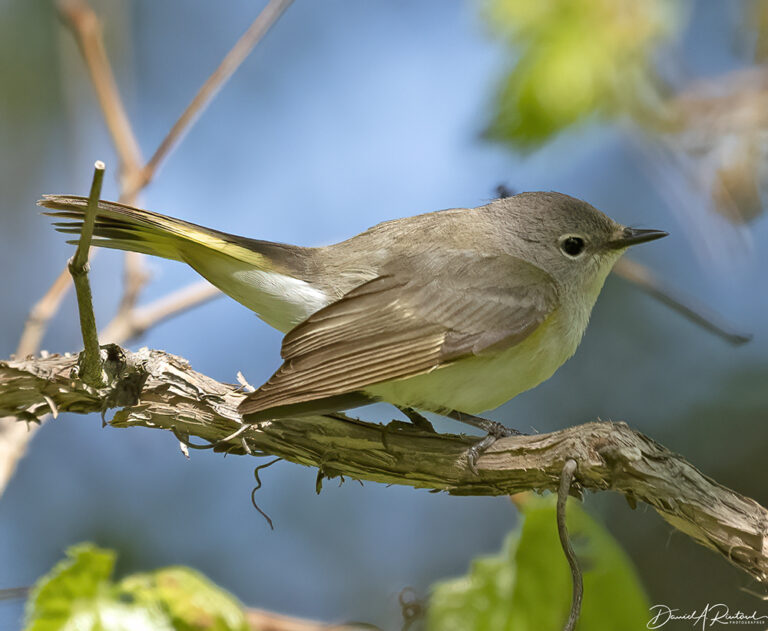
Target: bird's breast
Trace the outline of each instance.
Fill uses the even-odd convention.
[[[521,393],[536,386],[550,377],[575,352],[587,323],[573,318],[564,317],[560,310],[556,310],[527,338],[513,347],[492,355],[475,356],[458,360],[427,373],[367,387],[365,393],[402,407],[410,407],[437,412],[453,410],[476,414],[495,408]]]

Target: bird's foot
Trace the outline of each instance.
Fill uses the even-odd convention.
[[[519,431],[510,429],[503,425],[492,421],[487,421],[494,424],[489,427],[487,435],[472,446],[466,450],[465,454],[470,471],[476,475],[480,475],[477,466],[477,460],[484,452],[500,438],[516,435],[522,435]]]
[[[514,435],[524,435],[524,433],[512,428],[509,428],[499,422],[487,419],[477,416],[453,410],[444,413],[445,416],[453,419],[476,427],[495,437],[499,438]]]
[[[477,460],[486,450],[500,438],[508,437],[514,435],[523,435],[523,433],[515,429],[509,428],[498,422],[473,415],[455,411],[451,411],[445,414],[445,415],[455,420],[474,426],[488,433],[486,436],[476,443],[466,451],[466,456],[469,468],[475,475],[479,474],[477,467]]]

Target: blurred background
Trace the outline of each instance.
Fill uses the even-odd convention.
[[[764,504],[768,503],[768,249],[768,221],[763,212],[768,89],[765,2],[649,1],[643,3],[499,0],[491,2],[297,0],[227,84],[139,198],[139,205],[233,233],[306,245],[326,244],[351,236],[382,220],[489,201],[501,183],[516,191],[553,189],[585,199],[624,224],[669,230],[671,237],[632,252],[633,258],[755,339],[738,348],[703,330],[620,278],[609,278],[579,352],[552,379],[489,415],[521,430],[544,432],[598,418],[623,420],[689,459],[705,473]],[[389,628],[399,627],[398,593],[407,585],[425,597],[433,581],[465,572],[472,558],[497,551],[518,517],[508,498],[467,498],[381,485],[331,482],[316,496],[314,470],[283,462],[264,472],[257,501],[276,523],[273,532],[250,504],[255,459],[193,452],[187,461],[170,433],[102,428],[99,417],[63,415],[39,431],[0,501],[0,588],[29,585],[50,568],[70,544],[87,540],[118,550],[120,574],[179,563],[197,568],[249,605],[328,621],[363,620]],[[14,353],[30,308],[59,273],[72,250],[34,205],[43,193],[87,193],[94,159],[107,161],[104,198],[118,198],[117,158],[75,42],[48,0],[0,0],[0,284],[0,357]],[[245,0],[211,3],[93,0],[121,93],[145,157],[150,155],[192,96],[264,4]],[[717,601],[751,611],[760,606],[747,576],[684,537],[643,506],[633,511],[620,496],[587,495],[585,508],[604,522],[635,562],[651,602],[690,610]],[[280,335],[232,300],[219,298],[154,328],[130,346],[158,347],[185,357],[201,372],[232,383],[239,369],[253,385],[267,379],[279,364]],[[93,262],[92,280],[97,321],[103,326],[113,315],[121,295],[122,254],[103,250]],[[48,352],[79,351],[81,344],[74,298],[69,294],[42,342]],[[152,278],[140,300],[149,301],[197,279],[183,264],[148,259]],[[0,629],[19,628],[23,604],[0,601]],[[392,410],[375,406],[361,410],[362,417],[384,421]],[[438,429],[457,432],[466,429],[441,420]]]

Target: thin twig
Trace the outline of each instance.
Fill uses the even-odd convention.
[[[127,185],[127,191],[140,190],[151,180],[163,159],[168,156],[189,128],[210,103],[213,98],[288,7],[293,0],[270,0],[258,16],[225,57],[217,68],[209,77],[173,126],[142,170],[137,180]]]
[[[90,284],[88,278],[88,254],[95,223],[95,219],[103,181],[105,166],[103,162],[97,161],[94,165],[94,173],[87,206],[84,217],[80,237],[76,251],[68,266],[74,282],[78,306],[80,323],[84,346],[81,365],[82,377],[85,382],[95,387],[100,387],[102,383],[98,336],[93,308]]]
[[[583,593],[583,580],[580,568],[569,538],[566,521],[566,506],[577,465],[576,461],[572,459],[567,459],[563,466],[558,489],[557,508],[557,525],[560,542],[569,565],[572,577],[572,601],[568,619],[564,627],[564,631],[573,631],[580,615]]]
[[[16,350],[16,356],[22,357],[36,353],[39,349],[44,334],[51,318],[55,315],[64,297],[72,285],[71,276],[66,265],[46,292],[31,309],[28,316]]]
[[[129,122],[104,48],[99,20],[88,4],[82,0],[59,0],[57,6],[61,16],[70,28],[83,57],[109,131],[119,157],[121,177],[130,172],[140,171],[142,161],[141,152]],[[39,348],[49,322],[57,312],[63,299],[71,286],[71,275],[66,265],[45,294],[32,308],[26,321],[16,352],[19,357],[35,353]],[[122,199],[126,204],[133,200]]]
[[[57,5],[60,15],[71,29],[84,60],[104,118],[119,157],[121,179],[140,171],[143,160],[140,149],[120,96],[104,46],[100,21],[89,5],[83,0],[58,0]]]
[[[59,13],[71,29],[81,52],[107,126],[120,161],[121,202],[135,205],[138,190],[125,194],[125,182],[135,181],[142,167],[143,160],[138,142],[126,113],[104,46],[100,21],[90,6],[83,0],[58,0]],[[141,290],[148,280],[149,276],[143,264],[143,255],[126,251],[124,258],[124,292],[119,305],[116,317],[124,317],[135,305]]]
[[[98,18],[88,4],[82,0],[60,0],[59,9],[70,26],[86,63],[105,119],[120,159],[122,202],[133,204],[139,191],[151,181],[160,162],[180,140],[185,130],[196,118],[226,79],[231,75],[247,53],[263,36],[290,3],[272,1],[226,57],[230,63],[226,68],[224,62],[208,80],[164,141],[165,148],[159,147],[154,155],[152,168],[143,170],[139,166],[142,161],[140,150],[125,112],[103,44]],[[159,305],[155,314],[138,311],[134,308],[138,291],[126,291],[116,318],[120,319],[122,331],[116,331],[117,326],[108,325],[106,329],[109,340],[124,344],[127,337],[145,331],[152,319],[156,323],[203,302],[214,295],[211,288],[196,294],[195,299],[178,300],[174,305],[170,296],[165,305]],[[22,357],[33,354],[38,350],[50,320],[55,316],[71,284],[69,271],[65,268],[40,300],[34,305],[25,323],[15,355]],[[35,424],[27,429],[12,420],[0,419],[0,495],[4,491],[17,463],[23,456],[32,437],[40,426]],[[139,266],[135,264],[141,255],[126,252],[126,288],[134,286],[146,280],[146,274],[136,274]],[[140,321],[134,325],[130,323],[132,315]],[[252,43],[245,47],[249,36]],[[128,179],[134,184],[128,186]]]
[[[254,631],[371,631],[379,628],[372,625],[356,623],[330,624],[312,620],[279,614],[259,609],[246,609],[245,614],[248,627]]]
[[[80,236],[75,254],[69,264],[71,268],[75,268],[76,273],[83,273],[87,271],[88,254],[95,224],[95,220],[98,207],[105,169],[105,164],[101,161],[96,161],[94,165],[94,172],[86,209],[84,214],[82,227]]]
[[[32,588],[30,587],[17,587],[13,588],[0,589],[0,601],[27,598]]]
[[[691,296],[686,296],[675,290],[655,275],[645,266],[629,259],[625,258],[618,261],[613,270],[617,275],[629,281],[650,295],[704,329],[720,337],[733,345],[739,345],[749,342],[752,338],[751,334],[735,331],[731,325],[723,321],[721,317],[713,313],[703,305],[697,303]]]
[[[182,288],[141,307],[135,308],[126,313],[118,313],[102,332],[99,336],[103,343],[115,342],[120,343],[136,338],[143,334],[149,329],[168,319],[179,315],[216,297],[222,295],[218,289],[206,281],[199,281]]]
[[[71,28],[85,61],[104,116],[121,162],[122,186],[121,202],[132,204],[137,193],[151,181],[160,163],[182,138],[184,133],[204,110],[208,103],[290,4],[292,0],[271,0],[201,88],[166,136],[145,167],[141,168],[141,152],[125,112],[104,47],[98,17],[84,0],[59,0],[59,10]],[[16,355],[27,355],[37,351],[48,323],[57,311],[69,286],[69,273],[65,269],[31,312],[20,340]],[[127,275],[131,266],[127,253]]]

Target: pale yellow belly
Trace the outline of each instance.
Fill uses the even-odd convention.
[[[421,375],[369,386],[364,390],[366,394],[402,407],[411,407],[440,413],[451,409],[472,414],[478,414],[497,407],[524,391],[534,387],[551,376],[575,351],[584,331],[562,326],[556,313],[554,314],[531,335],[518,345],[494,355],[463,359]]]

